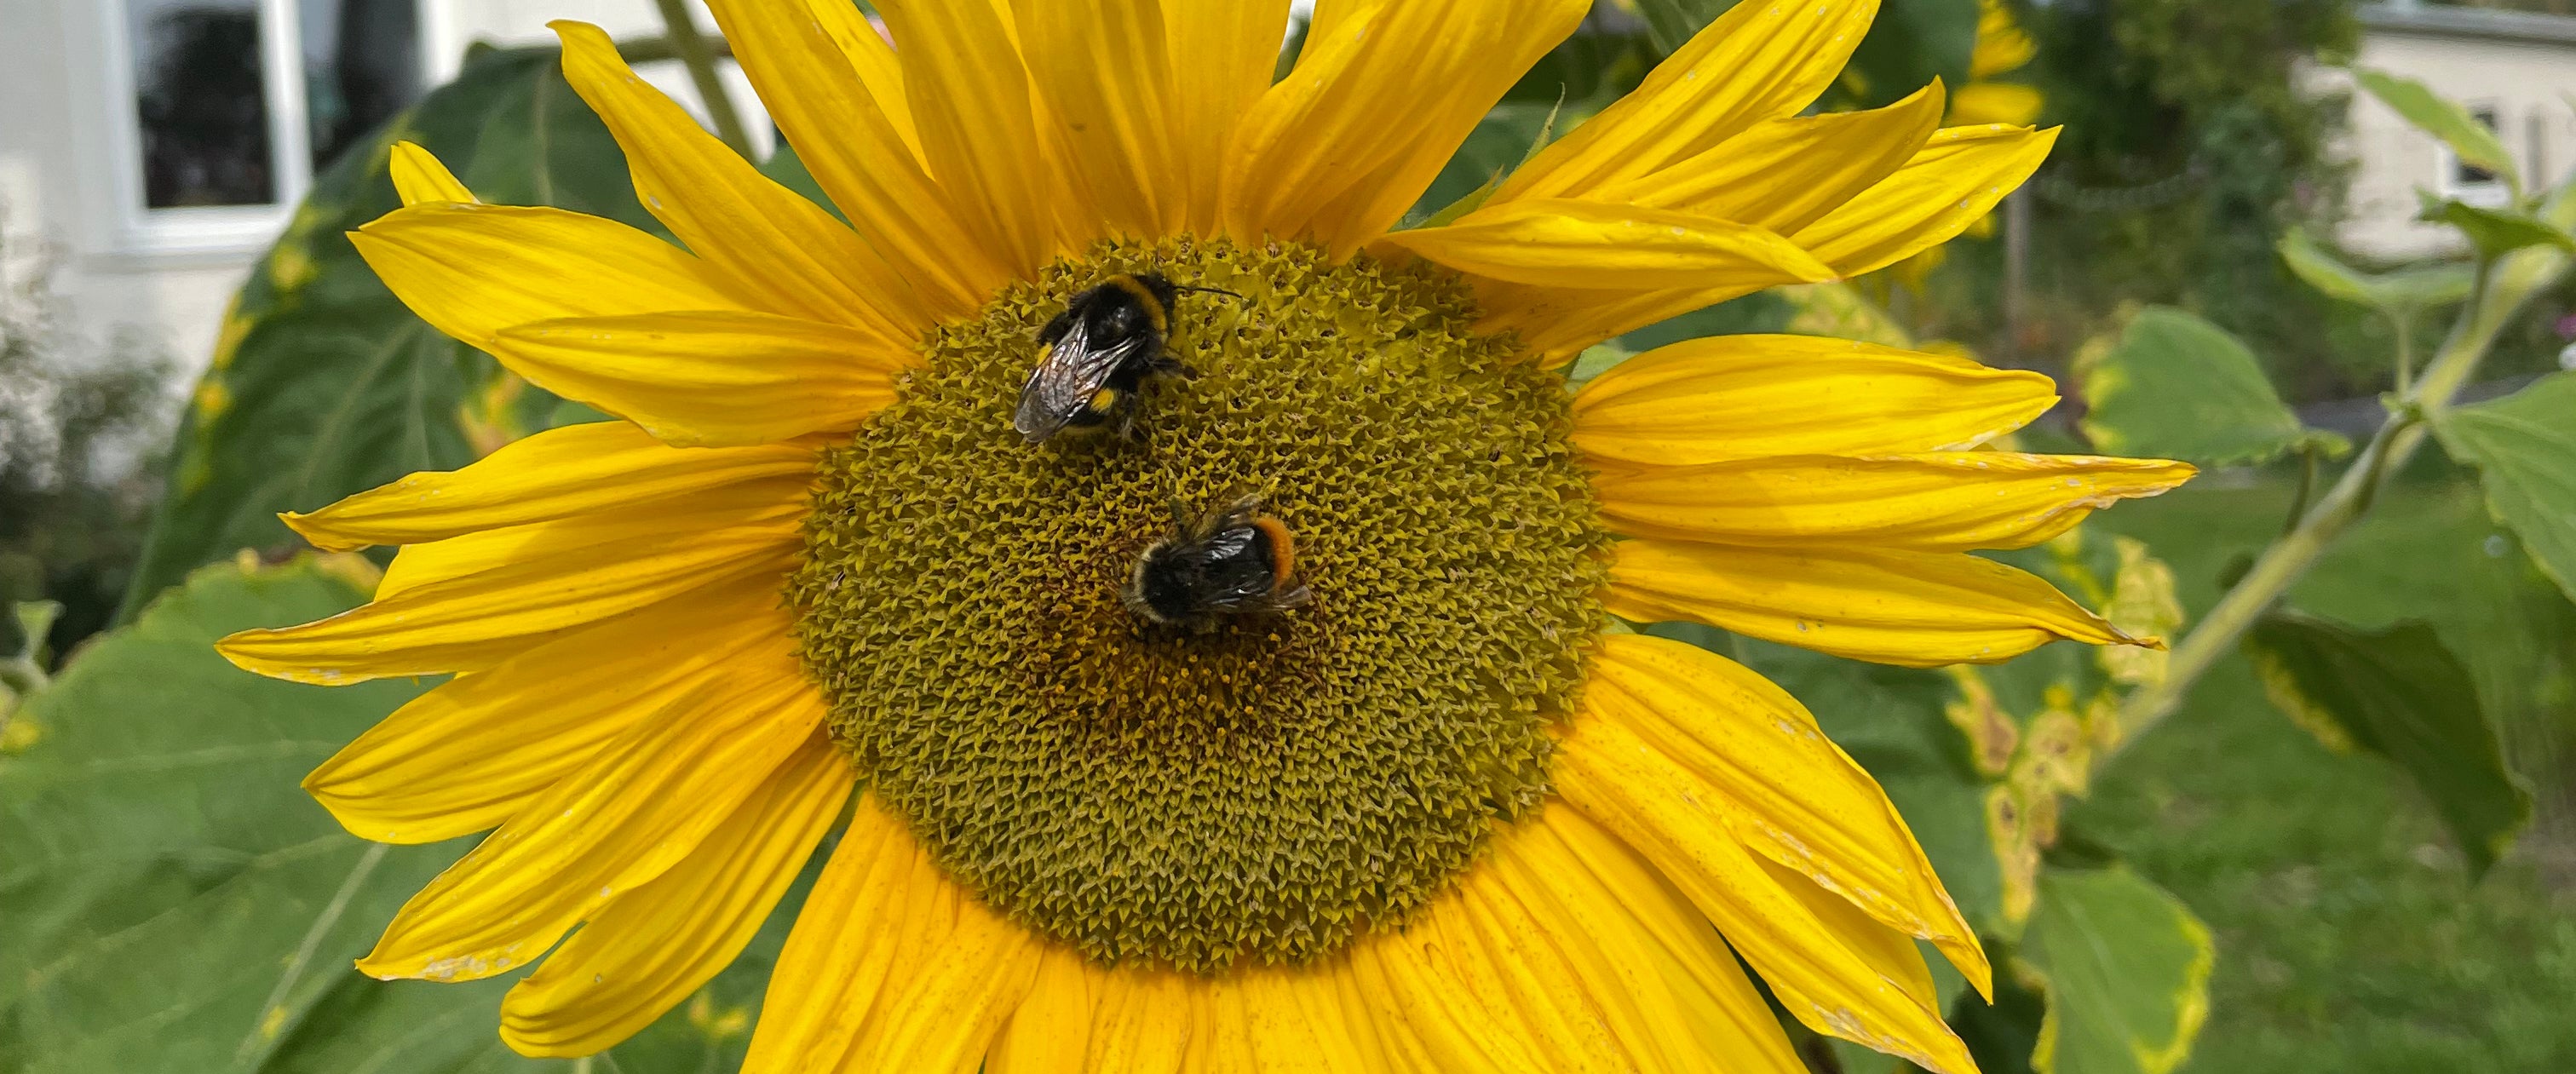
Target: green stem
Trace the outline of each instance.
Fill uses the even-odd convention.
[[[0,659],[0,689],[6,689],[22,699],[41,691],[47,684],[49,679],[45,672],[34,660],[24,657]]]
[[[2306,514],[2307,506],[2315,485],[2319,466],[2319,451],[2314,441],[2302,441],[2296,449],[2300,460],[2300,474],[2294,497],[2284,522],[2284,533],[2295,530]]]
[[[2173,649],[2164,680],[2141,687],[2127,698],[2122,711],[2123,749],[2176,710],[2193,685],[2233,649],[2246,631],[2321,558],[2327,549],[2369,509],[2379,485],[2420,449],[2431,421],[2449,407],[2509,320],[2534,293],[2554,283],[2568,269],[2568,256],[2553,250],[2533,247],[2481,268],[2471,301],[2447,339],[2357,459],[2311,511],[2263,552],[2248,572]]]
[[[2396,334],[2396,368],[2395,385],[2397,394],[2402,397],[2408,393],[2414,364],[2413,334],[2415,311],[2411,309],[2401,309],[2392,313]]]
[[[668,37],[690,74],[693,84],[706,106],[718,137],[746,159],[753,157],[753,151],[742,122],[734,107],[717,70],[714,52],[699,31],[686,6],[686,0],[656,0]]]

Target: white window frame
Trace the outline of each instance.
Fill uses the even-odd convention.
[[[255,0],[261,25],[261,47],[275,202],[261,205],[153,209],[147,206],[143,178],[137,66],[129,33],[129,0],[95,0],[90,20],[66,19],[75,65],[99,73],[88,95],[96,107],[86,123],[75,123],[88,194],[92,253],[157,260],[230,260],[258,252],[280,235],[312,184],[298,0]],[[454,64],[439,62],[452,23],[445,0],[413,0],[424,88],[439,84]]]
[[[2500,175],[2492,179],[2480,182],[2463,181],[2460,177],[2462,166],[2455,152],[2436,139],[2439,169],[2436,187],[2442,197],[2480,208],[2499,209],[2507,207],[2511,201],[2511,191],[2506,177]],[[2463,102],[2463,109],[2474,117],[2482,111],[2493,120],[2487,125],[2500,141],[2504,138],[2505,110],[2499,101],[2485,100]]]

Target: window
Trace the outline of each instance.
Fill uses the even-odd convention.
[[[115,199],[106,246],[120,253],[238,252],[269,242],[319,171],[424,92],[425,68],[418,0],[106,0],[107,64],[109,195]]]
[[[2446,197],[2479,207],[2500,208],[2510,200],[2510,192],[2502,177],[2487,169],[2463,162],[2445,147],[2440,152],[2440,191]],[[2492,130],[2499,130],[2499,110],[2493,103],[2468,105],[2468,109],[2473,119]]]

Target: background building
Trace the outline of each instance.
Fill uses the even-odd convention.
[[[622,39],[660,35],[665,27],[652,0],[0,0],[0,271],[0,281],[20,287],[46,262],[69,329],[97,339],[119,331],[170,354],[187,380],[208,355],[226,303],[255,258],[279,233],[313,175],[341,149],[454,73],[469,44],[550,42],[545,22],[564,17],[598,23]],[[640,65],[645,76],[696,107],[684,70],[671,62]],[[761,116],[745,81],[728,69],[743,114]],[[689,0],[703,27],[713,25],[695,0]]]
[[[2520,165],[2526,187],[2554,184],[2576,166],[2576,62],[2576,16],[2396,2],[2361,8],[2364,30],[2357,65],[2420,79],[2437,94],[2461,102],[2492,127]],[[2461,165],[2438,141],[2406,124],[2391,109],[2365,94],[2356,94],[2350,115],[2349,152],[2355,168],[2348,194],[2348,215],[2339,237],[2350,251],[2374,258],[2400,260],[2455,251],[2455,231],[2415,222],[2420,188],[2473,203],[2498,204],[2507,196],[2503,178]],[[2326,84],[2344,84],[2341,72],[2322,72]]]

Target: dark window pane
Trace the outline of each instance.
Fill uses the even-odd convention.
[[[276,199],[262,63],[260,23],[257,0],[127,0],[128,25],[136,74],[146,202],[152,208],[268,204]]]
[[[371,130],[416,100],[423,90],[415,0],[298,0],[312,164],[317,172]]]
[[[2499,177],[2487,169],[2455,160],[2453,181],[2455,185],[2493,184],[2499,181]],[[2479,106],[2471,110],[2472,119],[2492,130],[2499,129],[2498,113],[2492,106]]]

